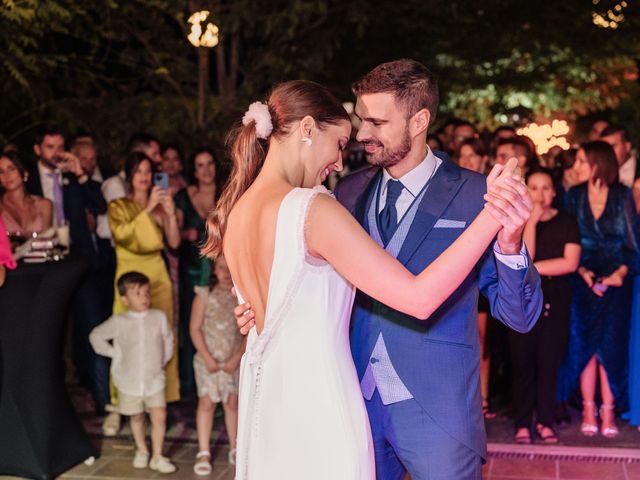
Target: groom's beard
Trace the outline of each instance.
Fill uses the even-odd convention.
[[[366,153],[368,163],[372,165],[384,168],[388,168],[396,165],[407,156],[411,149],[411,139],[408,126],[407,126],[404,131],[400,144],[397,148],[393,149],[387,148],[380,142],[374,139],[363,140],[363,143],[367,144],[372,144],[382,146],[382,150],[378,153]]]

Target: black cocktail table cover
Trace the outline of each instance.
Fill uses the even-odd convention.
[[[37,479],[52,479],[91,456],[98,456],[75,412],[65,387],[64,376],[63,342],[71,299],[87,266],[83,259],[69,258],[63,261],[34,265],[20,264],[16,270],[8,272],[5,285],[0,288],[0,473]]]

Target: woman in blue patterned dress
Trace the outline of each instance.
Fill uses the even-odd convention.
[[[573,282],[574,291],[571,318],[571,335],[559,387],[561,399],[565,400],[579,377],[583,403],[582,433],[588,436],[596,435],[599,429],[596,418],[595,392],[598,375],[600,379],[602,403],[600,410],[602,435],[614,438],[618,433],[615,421],[615,402],[621,406],[627,402],[628,344],[630,329],[630,313],[632,278],[628,271],[637,249],[633,230],[636,214],[633,198],[630,189],[618,183],[618,167],[614,151],[608,143],[597,141],[584,144],[578,152],[575,167],[581,183],[569,190],[565,209],[576,216],[580,230],[582,250],[580,266]]]

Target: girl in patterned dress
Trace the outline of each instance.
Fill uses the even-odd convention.
[[[190,323],[190,332],[193,343],[197,351],[193,363],[197,387],[198,401],[196,420],[199,448],[193,471],[198,475],[208,475],[211,471],[210,440],[214,414],[217,403],[223,402],[225,423],[229,440],[229,463],[235,464],[235,459],[238,413],[238,379],[240,361],[245,349],[246,341],[238,330],[233,313],[237,301],[231,292],[233,286],[231,276],[224,258],[220,256],[213,268],[212,281],[208,287],[202,286],[195,286],[196,295],[192,307]]]

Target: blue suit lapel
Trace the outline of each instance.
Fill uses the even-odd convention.
[[[367,214],[372,201],[374,201],[375,191],[375,186],[377,185],[379,178],[382,174],[382,169],[371,169],[371,178],[363,192],[359,197],[355,204],[354,209],[352,213],[356,220],[362,225],[364,229],[368,231],[368,227]]]
[[[458,166],[445,159],[430,184],[419,206],[409,231],[397,258],[402,264],[406,264],[426,238],[436,222],[450,203],[462,185],[460,170]]]

